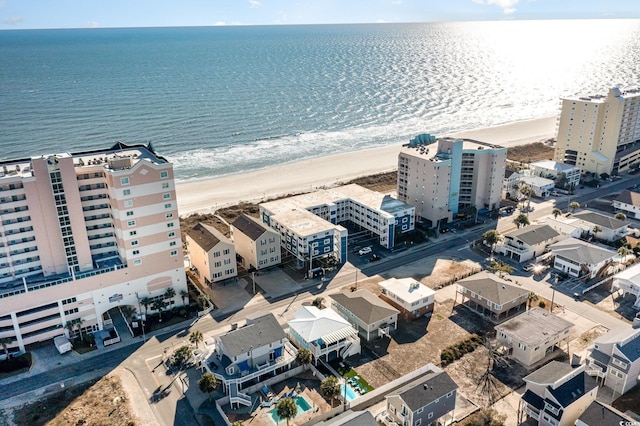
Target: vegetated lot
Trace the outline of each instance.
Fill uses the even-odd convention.
[[[507,153],[507,158],[510,160],[526,163],[527,162],[533,162],[552,159],[554,154],[554,148],[542,142],[533,143],[509,147]]]
[[[397,186],[397,171],[390,171],[392,172],[387,172],[354,179],[345,184],[356,184],[371,190],[381,192],[387,192],[395,190]]]
[[[621,290],[611,293],[611,286],[612,280],[610,280],[590,291],[584,295],[585,303],[591,303],[597,308],[618,318],[631,322],[637,310],[633,306],[636,300],[635,296],[628,294],[626,297]]]
[[[45,424],[54,426],[91,424],[110,425],[119,426],[136,424],[136,418],[131,409],[127,395],[122,386],[120,378],[114,375],[109,375],[96,382],[90,382],[58,392],[46,398],[26,405],[14,411],[13,423],[20,425],[29,425],[36,426]]]

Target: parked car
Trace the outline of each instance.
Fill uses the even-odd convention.
[[[378,255],[374,253],[369,259],[369,262],[373,262],[381,260],[381,257]]]
[[[369,245],[369,247],[365,247],[359,250],[358,254],[361,256],[372,253],[372,249]]]
[[[535,267],[535,265],[531,263],[524,266],[523,265],[523,270],[527,272],[532,272]]]

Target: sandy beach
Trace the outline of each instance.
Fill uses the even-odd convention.
[[[333,155],[298,162],[251,172],[180,184],[176,188],[179,213],[184,216],[197,212],[212,212],[218,208],[234,204],[240,201],[249,201],[254,202],[287,194],[309,191],[322,186],[330,186],[359,177],[392,170],[397,167],[397,157],[401,144]],[[511,123],[495,127],[475,129],[446,136],[470,138],[507,147],[527,143],[542,141],[555,136],[556,116]]]

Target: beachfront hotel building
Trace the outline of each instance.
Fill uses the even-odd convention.
[[[64,334],[66,322],[79,319],[84,331],[95,331],[103,328],[109,310],[126,304],[140,310],[139,298],[162,299],[167,288],[172,287],[177,295],[166,302],[170,305],[180,300],[179,294],[186,286],[172,164],[155,153],[151,146],[136,145],[130,146],[119,143],[109,149],[51,155],[0,162],[0,338],[10,338],[9,348],[24,350],[25,346]]]
[[[472,206],[479,210],[484,209],[492,210],[499,207],[502,195],[502,187],[505,171],[507,148],[469,139],[439,138],[426,134],[418,136],[402,147],[399,154],[397,191],[399,200],[416,206],[416,214],[436,226],[442,221],[450,221],[464,208]]]
[[[611,88],[606,95],[598,95],[562,98],[561,110],[558,122],[557,142],[554,157],[555,161],[576,166],[583,170],[599,175],[603,173],[614,174],[629,169],[632,165],[640,163],[640,89],[625,90],[618,88]]]
[[[394,248],[396,235],[412,231],[415,224],[415,208],[388,195],[369,190],[354,184],[350,184],[336,188],[319,190],[314,192],[260,204],[260,216],[263,222],[280,233],[282,247],[294,256],[300,264],[318,258],[333,255],[341,263],[346,262],[348,230],[340,224],[348,222],[378,237],[379,244],[385,248]]]

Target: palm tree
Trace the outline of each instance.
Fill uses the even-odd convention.
[[[5,338],[0,338],[0,345],[1,345],[5,355],[5,359],[8,359],[8,344],[12,343],[13,340],[12,339],[8,337],[3,337]]]
[[[527,212],[529,211],[530,207],[530,201],[531,195],[533,191],[530,185],[522,181],[517,184],[517,188],[520,193],[526,197],[527,201]]]
[[[130,321],[131,319],[136,313],[137,312],[135,308],[129,305],[127,305],[121,308],[121,310],[122,315],[123,315],[127,321]]]
[[[172,287],[168,287],[165,292],[164,295],[164,299],[172,299],[176,296],[176,292],[174,288]]]
[[[494,252],[496,245],[502,241],[502,235],[496,230],[487,230],[482,236],[482,237],[486,244],[488,244],[491,248],[491,259],[493,259],[494,253]]]
[[[295,402],[292,398],[283,398],[279,400],[276,406],[277,414],[280,418],[285,418],[288,426],[289,424],[289,420],[293,418],[297,415],[298,408]]]
[[[551,214],[553,215],[554,219],[558,216],[562,214],[562,211],[560,209],[556,208],[554,208]]]
[[[166,301],[164,300],[156,300],[153,305],[155,310],[157,310],[159,314],[159,318],[162,319],[162,313],[165,307],[168,305]]]
[[[180,347],[174,352],[173,357],[172,364],[179,367],[182,370],[187,362],[190,358],[192,354],[192,351],[190,347],[185,345]]]
[[[86,321],[82,318],[77,318],[73,320],[72,320],[75,324],[79,332],[81,341],[82,340],[85,340],[83,339],[82,328],[82,324]]]
[[[67,329],[69,336],[67,337],[72,338],[72,335],[75,330],[75,324],[73,320],[70,320],[66,322],[65,327]]]
[[[296,361],[306,369],[311,362],[312,360],[312,356],[311,352],[307,349],[303,348],[300,348],[296,354]]]
[[[322,381],[320,387],[321,393],[324,397],[330,399],[332,404],[335,397],[340,394],[341,390],[340,384],[338,380],[335,376],[330,375]]]
[[[205,372],[198,381],[198,385],[201,392],[208,394],[209,400],[211,403],[211,395],[218,387],[219,383],[215,375],[209,372]]]
[[[201,293],[198,297],[198,298],[202,305],[202,308],[205,309],[209,304],[209,300],[206,295],[202,294]]]
[[[618,248],[617,253],[620,257],[620,263],[622,263],[625,261],[626,257],[632,254],[632,251],[625,245],[623,245]]]
[[[140,298],[140,303],[144,306],[145,310],[145,318],[147,315],[149,306],[151,306],[153,302],[151,300],[149,297],[145,297],[141,299]]]
[[[187,305],[186,304],[185,299],[186,301],[189,297],[189,295],[188,291],[187,291],[183,289],[183,290],[180,291],[180,297],[182,298],[183,306]]]
[[[614,217],[619,220],[624,221],[628,218],[627,217],[624,213],[620,212],[618,212]]]
[[[197,349],[199,344],[199,343],[203,341],[203,335],[200,331],[196,330],[191,333],[189,339],[190,343],[195,344],[196,346]]]
[[[517,225],[518,230],[521,226],[526,226],[530,224],[529,218],[526,214],[520,213],[513,221],[513,223]]]
[[[578,202],[574,201],[570,203],[569,203],[568,207],[572,212],[572,213],[579,208],[580,208],[580,204]]]
[[[594,225],[592,232],[593,232],[595,238],[596,237],[599,232],[602,232],[602,228],[598,225]]]

